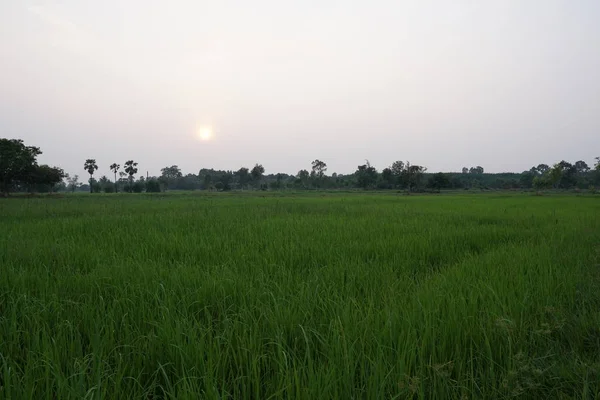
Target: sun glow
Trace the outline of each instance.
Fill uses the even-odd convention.
[[[214,135],[214,133],[212,127],[207,126],[203,126],[199,128],[197,132],[197,136],[198,140],[205,141],[209,141],[213,139]]]

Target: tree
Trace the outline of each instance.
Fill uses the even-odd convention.
[[[302,169],[297,173],[296,177],[299,182],[305,189],[308,188],[308,183],[310,175],[308,171],[304,169]]]
[[[465,167],[463,167],[462,170],[462,174],[468,174],[469,172],[469,168]]]
[[[405,165],[403,161],[395,161],[391,166],[390,168],[392,172],[393,175],[397,177],[401,176],[405,168]]]
[[[581,174],[586,173],[590,171],[590,167],[588,165],[585,161],[579,160],[581,161],[577,161],[574,166],[577,173]]]
[[[149,193],[157,193],[161,192],[161,190],[160,183],[158,179],[150,178],[152,179],[148,179],[145,183],[146,187],[146,192]]]
[[[255,165],[251,171],[252,180],[256,183],[254,184],[260,183],[260,181],[265,171],[264,167],[260,164],[255,164]]]
[[[183,176],[181,171],[179,167],[176,165],[171,165],[173,166],[162,168],[161,171],[161,178],[162,176],[164,182],[168,185],[169,188],[173,188],[175,182]]]
[[[133,189],[133,184],[134,176],[138,171],[137,167],[138,163],[133,161],[134,160],[130,160],[125,163],[125,171],[128,175],[129,183],[129,188],[131,192]]]
[[[387,188],[392,188],[393,186],[394,180],[394,176],[393,172],[391,168],[386,168],[382,170],[382,174],[381,174],[383,182],[389,187]]]
[[[110,170],[114,173],[115,181],[115,191],[118,192],[117,174],[119,170],[121,167],[121,165],[116,163],[112,163],[114,164],[110,165]]]
[[[243,189],[249,184],[252,178],[249,169],[245,167],[241,167],[238,171],[234,172],[237,177],[240,187]]]
[[[95,159],[87,159],[84,165],[84,169],[89,173],[90,177],[90,193],[94,192],[92,191],[93,187],[92,183],[93,175],[96,170],[98,170],[98,166]]]
[[[428,185],[430,188],[438,190],[450,187],[450,179],[448,175],[444,173],[440,172],[435,174],[434,174],[429,178]]]
[[[25,146],[22,140],[18,139],[8,139],[0,138],[0,189],[3,194],[7,195],[14,185],[26,182],[31,171],[37,166],[37,156],[42,153],[39,148],[31,146]]]
[[[203,185],[203,186],[205,190],[211,190],[212,188],[212,175],[208,174],[206,174],[205,176],[204,174]]]
[[[547,177],[548,182],[555,188],[557,188],[560,181],[562,177],[562,168],[559,164],[555,164],[548,172]]]
[[[70,190],[73,192],[80,186],[79,177],[78,175],[75,175],[71,177],[69,176],[67,176],[68,188]]]
[[[422,182],[423,174],[426,172],[427,168],[417,165],[411,165],[407,161],[407,166],[405,170],[407,177],[406,182],[407,180],[409,192],[420,187]]]
[[[66,175],[62,169],[45,165],[37,166],[36,164],[30,171],[27,180],[31,190],[42,192],[52,192],[55,186],[62,181],[62,180]]]
[[[550,170],[550,167],[546,164],[539,164],[536,169],[537,169],[538,173],[542,175],[544,174]]]
[[[519,184],[521,188],[529,188],[533,187],[533,183],[534,179],[538,176],[537,173],[537,168],[536,170],[535,167],[528,171],[524,171],[521,175],[519,179]]]
[[[100,187],[101,191],[102,190],[106,193],[112,193],[114,190],[114,188],[110,181],[108,177],[104,176],[103,176],[99,179],[98,183]]]
[[[378,174],[376,169],[370,165],[370,161],[366,160],[366,164],[358,166],[355,173],[357,180],[357,185],[362,188],[365,189],[372,187],[376,184]]]
[[[535,176],[532,182],[532,186],[537,190],[541,190],[550,187],[552,184],[550,177],[547,173],[547,175]]]
[[[312,175],[316,184],[316,186],[320,187],[323,179],[327,170],[327,164],[324,162],[317,159],[311,163],[312,167]]]
[[[390,168],[392,172],[392,174],[397,185],[402,186],[403,186],[405,178],[405,176],[406,164],[402,161],[395,161],[391,166]]]

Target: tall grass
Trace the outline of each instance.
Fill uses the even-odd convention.
[[[435,197],[343,194],[327,196],[190,195],[146,196],[70,196],[59,199],[7,199],[0,201],[0,399],[124,398],[267,398],[591,398],[600,397],[600,201],[592,197],[556,196],[447,196]]]

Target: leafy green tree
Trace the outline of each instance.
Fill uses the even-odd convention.
[[[108,177],[104,176],[103,176],[99,179],[98,183],[101,189],[102,190],[106,193],[113,193],[114,191],[114,185],[110,181]]]
[[[146,186],[146,192],[149,193],[157,193],[161,192],[161,187],[160,183],[158,179],[151,178],[151,179],[146,180],[145,184]]]
[[[134,160],[130,160],[125,163],[125,172],[128,176],[129,183],[129,187],[130,191],[133,191],[133,188],[134,176],[138,171],[137,167],[138,163],[133,161]]]
[[[203,186],[205,190],[211,190],[213,186],[212,183],[212,175],[210,174],[205,174],[203,180]]]
[[[121,165],[116,163],[112,163],[114,164],[110,165],[110,169],[114,174],[115,191],[118,192],[118,185],[117,178],[117,174],[121,167]]]
[[[245,167],[241,167],[238,171],[235,172],[238,182],[241,188],[244,189],[251,182],[252,178],[250,174],[250,170],[249,169]]]
[[[86,170],[90,176],[90,193],[93,193],[93,185],[92,183],[94,172],[99,169],[95,159],[87,159],[85,162],[84,166],[84,170]]]
[[[22,140],[18,139],[10,139],[0,138],[0,192],[7,196],[15,184],[27,182],[29,174],[37,165],[37,155],[43,154],[38,147],[29,146],[25,146]]]
[[[522,188],[532,188],[533,186],[533,181],[536,177],[537,176],[537,171],[534,166],[534,168],[533,169],[528,171],[524,171],[521,175],[519,179],[519,186]],[[536,172],[532,172],[535,170]]]
[[[182,173],[180,169],[177,165],[171,165],[173,166],[162,168],[161,171],[161,175],[162,179],[167,185],[170,190],[175,187],[178,179],[183,177]]]
[[[562,177],[562,172],[563,174],[562,168],[559,164],[555,164],[552,168],[548,170],[547,176],[547,180],[550,184],[552,187],[557,188]]]
[[[297,180],[305,189],[308,188],[308,184],[310,176],[309,172],[307,170],[303,169],[299,171],[296,176],[297,178]]]
[[[324,162],[320,160],[316,159],[311,163],[312,167],[312,173],[311,175],[313,179],[313,181],[316,187],[321,187],[323,182],[324,177],[327,170],[327,164]]]
[[[417,165],[411,165],[407,162],[405,170],[406,180],[408,187],[409,191],[413,191],[421,187],[424,173],[426,172],[427,168]]]
[[[430,177],[427,184],[430,188],[438,190],[451,187],[450,186],[450,179],[448,175],[444,173],[440,172],[432,175]]]
[[[393,180],[401,187],[404,186],[405,175],[406,165],[403,161],[395,161],[390,167],[392,174],[394,178]]]
[[[255,164],[251,171],[252,180],[255,182],[255,185],[259,185],[263,175],[265,171],[264,167],[260,164]]]
[[[358,186],[364,189],[366,189],[374,187],[377,181],[378,174],[376,169],[372,166],[368,160],[366,160],[366,164],[358,166],[355,174]]]
[[[61,168],[53,167],[46,165],[37,166],[36,164],[29,172],[27,179],[28,183],[30,186],[30,190],[34,190],[40,192],[52,192],[57,184],[59,184],[66,175]]]
[[[393,187],[394,183],[394,175],[392,169],[388,167],[388,168],[383,169],[381,174],[382,180],[387,188],[391,189]]]
[[[539,174],[543,175],[544,174],[550,170],[550,167],[546,164],[539,164],[536,168],[539,173]]]
[[[540,190],[548,188],[552,186],[552,184],[551,179],[549,174],[545,174],[547,175],[535,176],[532,182],[532,186],[537,190]]]
[[[574,167],[577,173],[582,174],[584,174],[590,171],[590,167],[588,165],[585,161],[580,160],[575,163]]]
[[[395,161],[391,166],[390,168],[394,176],[399,177],[403,172],[405,168],[405,163],[402,161]]]
[[[75,190],[80,186],[79,177],[78,175],[73,175],[75,176],[67,176],[67,184],[68,182],[67,189],[70,190],[71,192],[75,192]]]

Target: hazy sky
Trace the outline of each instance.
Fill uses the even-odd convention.
[[[0,0],[0,137],[21,138],[45,151],[40,160],[84,176],[83,165],[85,158],[97,158],[101,174],[109,174],[108,164],[132,158],[140,163],[140,171],[158,175],[161,167],[177,163],[185,172],[197,173],[200,168],[236,169],[259,162],[270,172],[295,173],[317,157],[328,164],[329,172],[350,173],[367,159],[380,170],[399,158],[429,167],[429,171],[458,171],[464,166],[483,165],[487,171],[521,171],[536,163],[584,160],[591,164],[600,151],[600,0],[396,0],[392,1],[322,0],[101,0]],[[197,140],[201,127],[213,127],[213,141]]]

